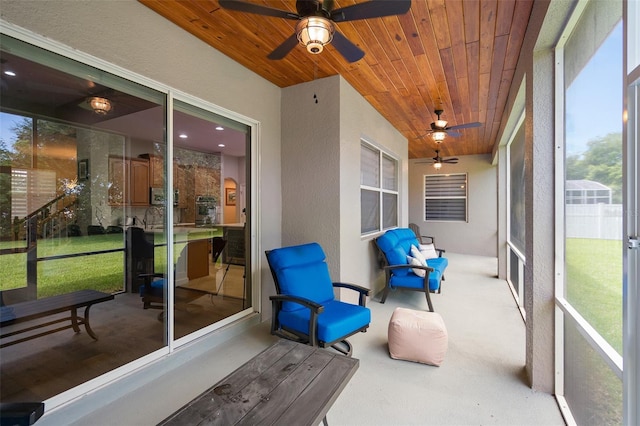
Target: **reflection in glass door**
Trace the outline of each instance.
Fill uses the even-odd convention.
[[[246,205],[245,194],[239,191],[237,183],[245,184],[247,173],[247,142],[249,135],[249,127],[208,111],[175,100],[173,117],[174,141],[172,170],[173,174],[172,185],[168,186],[174,197],[172,209],[173,223],[174,270],[174,338],[181,338],[240,312],[250,306],[251,286],[245,270],[248,249],[245,245],[246,225],[243,218],[238,213],[238,206]]]
[[[45,401],[73,389],[140,358],[167,348],[166,327],[157,320],[157,313],[145,311],[140,297],[141,275],[153,271],[154,252],[162,252],[165,248],[155,247],[144,221],[149,204],[148,159],[143,157],[155,140],[164,140],[166,95],[2,34],[0,41],[0,56],[2,67],[0,90],[0,266],[2,273],[0,288],[3,309],[15,313],[24,302],[43,317],[34,320],[1,325],[0,380],[2,402],[34,400]],[[90,328],[71,323],[71,306],[83,317],[89,308],[74,305],[80,299],[94,303],[90,309]],[[47,306],[67,307],[66,312],[52,312]],[[159,262],[157,271],[164,272]]]

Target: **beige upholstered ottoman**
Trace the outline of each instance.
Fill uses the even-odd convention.
[[[418,362],[438,366],[443,362],[448,346],[448,334],[442,318],[438,313],[413,310],[399,307],[394,310],[388,326],[388,343],[391,358]]]

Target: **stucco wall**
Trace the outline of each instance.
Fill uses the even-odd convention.
[[[423,235],[435,236],[438,247],[450,252],[497,257],[497,237],[498,227],[497,204],[497,168],[491,164],[491,155],[459,156],[459,164],[445,164],[438,173],[468,173],[468,222],[424,222],[424,176],[428,174],[435,174],[435,170],[431,164],[420,164],[424,159],[411,160],[409,168],[409,193],[410,201],[409,222],[418,224]]]
[[[341,77],[334,76],[282,89],[282,121],[283,245],[298,244],[313,241],[319,242],[324,248],[333,279],[356,283],[378,291],[381,287],[380,274],[370,238],[364,239],[360,236],[360,143],[361,137],[396,156],[406,171],[407,140],[381,116]],[[406,190],[401,200],[400,218],[406,217],[407,199]],[[339,296],[344,300],[350,300],[356,293],[344,292]],[[407,188],[405,171],[400,183],[402,188]]]
[[[265,247],[280,246],[281,222],[280,182],[280,89],[197,39],[141,4],[132,0],[108,1],[2,1],[0,5],[0,18],[5,21],[155,81],[192,95],[259,122],[260,129],[257,154],[260,166],[257,178],[259,199],[254,207],[260,214],[256,226],[259,233],[252,236],[259,244],[257,252],[261,257]],[[261,292],[264,318],[271,316],[268,296],[272,286],[266,261],[261,270],[262,285],[268,287]],[[265,199],[269,208],[260,208]]]
[[[360,95],[345,80],[341,79],[340,115],[340,144],[341,148],[340,161],[341,166],[340,187],[341,223],[340,246],[341,259],[340,268],[340,280],[363,285],[373,290],[372,296],[382,290],[385,284],[384,274],[379,268],[376,249],[373,242],[373,237],[360,238],[360,140],[362,139],[396,158],[399,166],[399,187],[400,193],[398,218],[400,226],[407,226],[408,208],[407,177],[408,163],[408,140],[393,127]],[[343,300],[356,301],[354,292],[344,292]]]

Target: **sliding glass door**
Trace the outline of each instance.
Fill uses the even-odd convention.
[[[178,346],[212,331],[251,311],[252,293],[249,229],[250,153],[251,127],[214,112],[216,107],[185,95],[176,99],[167,87],[152,88],[134,82],[136,76],[124,78],[1,34],[0,153],[0,292],[3,316],[0,362],[2,402],[64,400],[60,395],[78,396],[107,381],[103,375],[125,374],[135,361],[163,356]],[[42,320],[22,326],[20,317],[5,322],[5,312],[18,312],[25,302],[40,312]],[[91,298],[90,328],[62,317],[75,311],[87,313],[86,304],[74,305],[80,296]],[[66,300],[63,311],[47,308],[54,300]]]
[[[624,129],[625,140],[624,153],[625,199],[626,215],[624,225],[624,236],[626,245],[624,263],[625,267],[623,303],[624,309],[623,345],[624,365],[623,380],[624,398],[623,419],[625,424],[640,424],[640,339],[638,335],[640,330],[640,161],[640,2],[627,0],[624,4],[624,23],[626,46],[624,59],[625,112],[626,125]]]

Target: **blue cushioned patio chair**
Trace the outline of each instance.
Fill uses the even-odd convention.
[[[371,290],[353,284],[332,282],[325,259],[325,254],[318,242],[276,249],[265,252],[274,279],[277,295],[271,296],[272,306],[272,322],[271,333],[284,338],[319,347],[331,347],[348,356],[352,354],[352,345],[345,339],[358,332],[364,331],[368,328],[371,318],[370,310],[366,306],[366,298]],[[351,289],[359,292],[359,304],[357,305],[336,300],[334,294],[334,287]]]
[[[408,263],[407,258],[411,253],[411,245],[419,247],[420,243],[414,231],[409,228],[397,228],[386,232],[375,240],[379,253],[380,264],[386,275],[386,285],[380,303],[385,303],[389,291],[397,288],[424,292],[429,310],[434,311],[431,300],[430,293],[441,292],[441,282],[444,278],[444,272],[448,264],[448,259],[442,256],[443,250],[437,250],[440,257],[427,260],[427,264],[423,266],[416,266]],[[425,270],[425,276],[421,277],[413,272],[416,270]]]

